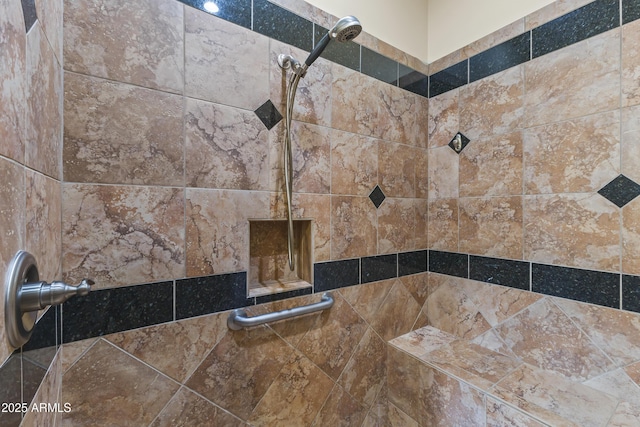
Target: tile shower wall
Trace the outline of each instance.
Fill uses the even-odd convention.
[[[3,278],[9,263],[18,250],[27,250],[36,256],[41,278],[49,281],[61,279],[61,183],[62,173],[60,165],[62,145],[62,2],[57,0],[41,0],[31,1],[5,0],[0,2],[0,173],[2,184],[0,188],[0,233],[2,240],[0,247],[0,272]],[[10,346],[5,335],[4,321],[4,304],[0,304],[0,317],[4,322],[0,331],[0,401],[4,403],[30,403],[34,397],[36,402],[58,402],[62,373],[52,362],[56,354],[56,310],[50,311],[41,318],[38,328],[54,334],[43,341],[37,333],[34,338],[43,348],[36,350],[29,346],[14,351]],[[9,426],[20,423],[21,413],[1,411],[0,424]],[[0,288],[4,301],[5,284],[3,279]],[[37,390],[46,374],[44,386]]]

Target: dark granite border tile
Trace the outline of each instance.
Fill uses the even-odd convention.
[[[381,255],[361,258],[361,283],[368,283],[398,277],[398,254],[390,254],[388,255]]]
[[[532,290],[535,292],[613,308],[620,308],[620,274],[570,268],[557,266],[537,264],[533,263],[532,268]]]
[[[54,307],[50,307],[44,315],[40,318],[36,324],[30,339],[23,347],[24,352],[44,348],[56,346],[60,344],[61,326],[60,306],[56,306]]]
[[[429,97],[434,97],[436,96],[465,85],[468,83],[468,60],[463,61],[430,76],[429,79]]]
[[[247,283],[246,272],[234,273],[176,280],[175,300],[176,320],[182,319],[244,307],[253,304],[253,299],[247,297]]]
[[[476,81],[499,72],[521,64],[530,60],[531,56],[530,43],[530,32],[526,32],[476,55],[470,58],[469,63],[469,83]]]
[[[361,47],[361,72],[364,74],[390,84],[397,85],[399,78],[398,62],[395,61],[365,47]]]
[[[640,277],[638,276],[622,275],[622,309],[625,310],[632,311],[640,313]]]
[[[532,30],[532,57],[535,58],[584,40],[617,27],[620,25],[620,15],[619,0],[597,0]]]
[[[398,87],[413,93],[424,97],[428,97],[429,83],[429,77],[411,68],[399,63],[399,76]]]
[[[356,71],[361,71],[361,46],[353,41],[343,43],[331,41],[321,55],[321,57],[328,60]],[[314,38],[316,45],[320,40],[328,31],[328,29],[314,23]],[[307,58],[302,58],[301,61]]]
[[[317,293],[339,288],[356,285],[360,283],[360,263],[359,259],[352,259],[348,260],[333,261],[314,264],[314,291]]]
[[[178,0],[187,5],[203,11],[251,30],[252,16],[252,0],[216,0],[215,3],[218,8],[218,12],[204,6],[207,3],[212,3],[207,0]]]
[[[398,277],[425,272],[428,270],[428,254],[427,250],[422,250],[420,251],[416,251],[401,253],[398,254]]]
[[[268,303],[301,296],[308,295],[312,294],[312,287],[308,287],[290,291],[272,294],[261,296],[255,298],[255,305],[259,304]]]
[[[37,15],[37,11],[35,3],[35,0],[21,0],[22,7],[25,24],[25,29],[27,33],[28,33],[38,19]]]
[[[294,46],[307,51],[311,51],[313,42],[313,23],[266,0],[253,0],[253,30],[266,36]]]
[[[528,291],[530,288],[530,263],[528,262],[470,255],[469,266],[469,279],[515,288]]]
[[[464,278],[468,278],[469,256],[466,254],[429,250],[428,258],[429,271],[442,274]]]
[[[62,307],[63,319],[63,330],[62,337],[64,343],[105,335],[171,321],[173,320],[173,282],[163,282],[157,283],[92,291],[85,297],[75,297],[65,302]]]
[[[623,24],[627,24],[640,18],[640,0],[622,0],[622,20]]]

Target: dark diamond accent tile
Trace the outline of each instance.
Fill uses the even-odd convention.
[[[231,22],[251,30],[251,16],[252,12],[251,7],[252,0],[216,0],[213,2],[210,0],[178,0],[185,4],[213,15],[217,16],[227,21]],[[211,7],[213,3],[217,6],[217,11]]]
[[[233,309],[239,308],[254,304],[254,300],[247,297],[247,285],[246,272],[235,273],[176,280],[176,320]]]
[[[640,313],[640,277],[638,276],[622,275],[622,309],[625,310],[632,311]]]
[[[465,147],[469,144],[470,140],[464,135],[462,133],[458,132],[452,139],[448,145],[448,146],[458,154],[463,151]],[[460,140],[459,151],[456,147],[456,140],[459,135],[460,136]]]
[[[307,51],[311,51],[313,47],[313,23],[266,0],[253,0],[253,30],[266,36],[297,47]]]
[[[361,282],[366,283],[389,279],[397,277],[398,267],[398,258],[397,254],[393,254],[389,255],[384,255],[361,258],[361,269],[362,273]]]
[[[431,272],[453,276],[459,277],[468,278],[468,273],[469,255],[464,254],[429,250],[428,258],[429,271]]]
[[[321,55],[321,57],[328,60],[344,66],[356,71],[361,71],[360,58],[361,46],[353,41],[342,43],[331,41]],[[314,41],[316,45],[328,31],[328,29],[314,23]]]
[[[314,264],[314,289],[316,293],[344,287],[356,285],[360,283],[360,259],[333,261]]]
[[[429,77],[429,97],[434,97],[467,84],[468,82],[468,60],[465,60],[446,69],[434,74]]]
[[[620,274],[610,273],[556,266],[536,264],[532,265],[532,291],[545,294],[618,309],[620,305]]]
[[[600,190],[597,192],[601,195],[616,205],[621,208],[634,199],[640,194],[640,185],[631,180],[623,175],[620,175]]]
[[[624,25],[635,20],[640,19],[640,0],[622,0],[622,19]]]
[[[469,65],[469,77],[470,83],[507,69],[521,64],[530,60],[530,31],[493,47],[470,58]]]
[[[81,297],[77,296],[65,302],[62,307],[63,317],[63,342],[65,343],[143,327],[166,322],[173,320],[173,282],[156,283],[92,291],[87,296]]]
[[[27,34],[35,23],[37,19],[37,14],[36,9],[35,0],[22,0],[21,3],[22,3],[23,15],[25,23],[25,27]]]
[[[427,271],[427,250],[420,250],[422,251],[417,251],[401,253],[398,254],[398,276],[404,276],[414,274],[422,273]]]
[[[530,263],[521,261],[510,260],[476,256],[471,255],[469,262],[469,279],[515,288],[528,291],[530,288]]]
[[[399,77],[398,86],[401,88],[413,93],[424,97],[428,97],[429,81],[429,77],[402,64],[399,64]]]
[[[620,26],[620,17],[619,0],[597,0],[532,30],[532,57],[535,58],[581,41]]]
[[[255,298],[255,304],[259,304],[268,303],[301,296],[305,295],[309,295],[313,292],[311,287],[307,287],[290,291],[272,294],[260,296]]]
[[[270,100],[268,100],[258,108],[254,112],[267,128],[270,130],[280,122],[283,118],[281,114]]]
[[[397,85],[398,79],[398,63],[384,56],[365,47],[362,47],[361,52],[361,72],[369,76],[390,84]]]
[[[372,202],[375,206],[377,208],[379,208],[386,198],[386,197],[383,192],[377,184],[376,186],[370,194],[369,197]]]

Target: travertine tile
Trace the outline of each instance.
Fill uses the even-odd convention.
[[[71,283],[79,283],[82,278],[88,277],[95,281],[94,289],[153,282],[184,276],[184,191],[180,189],[155,187],[103,186],[68,184],[63,186],[62,224],[63,240],[63,277]]]
[[[529,261],[611,271],[618,271],[620,261],[620,215],[616,206],[598,194],[560,194],[524,197],[524,259]]]
[[[178,384],[138,361],[129,355],[104,341],[98,341],[64,376],[62,401],[70,403],[73,410],[63,414],[61,425],[68,426],[94,424],[103,425],[148,425],[158,414],[179,388]]]
[[[56,413],[52,411],[34,411],[33,408],[41,408],[41,405],[45,405],[49,408],[56,403],[62,412],[65,408],[65,402],[61,401],[60,396],[63,376],[61,359],[62,359],[61,353],[57,352],[54,358],[49,365],[46,373],[38,389],[29,406],[30,410],[24,416],[21,426],[53,427],[57,425],[57,420],[61,418],[61,413]],[[53,347],[54,352],[56,347]]]
[[[621,210],[622,214],[622,226],[621,230],[622,236],[622,273],[640,275],[640,199],[635,199],[628,204]]]
[[[377,215],[376,208],[368,197],[331,196],[331,259],[341,259],[373,255],[377,253]]]
[[[188,189],[186,197],[186,272],[187,276],[198,276],[247,270],[249,265],[249,218],[267,218],[269,211],[269,193],[261,192]]]
[[[444,146],[429,150],[429,168],[428,172],[429,182],[429,191],[428,196],[429,200],[458,198],[459,194],[459,158],[457,153],[448,146]]]
[[[619,366],[627,365],[640,359],[640,318],[638,314],[590,304],[586,304],[559,298],[554,298],[554,303],[558,306],[589,336],[591,340]]]
[[[418,148],[415,153],[415,197],[423,199],[427,199],[428,197],[429,186],[428,163],[429,150]]]
[[[633,106],[635,107],[623,108],[621,111],[621,130],[622,134],[621,141],[621,148],[622,154],[621,159],[621,173],[627,177],[639,183],[640,180],[640,106]]]
[[[522,198],[518,196],[512,197],[500,197],[468,198],[460,199],[459,221],[459,243],[461,252],[512,259],[521,259],[523,252],[523,217]]]
[[[264,326],[235,332],[229,331],[200,365],[185,385],[241,419],[246,420],[256,407],[280,372],[285,363],[289,363],[290,369],[294,369],[290,359],[293,351],[287,344],[272,331]]]
[[[183,101],[180,96],[68,72],[65,75],[64,141],[63,160],[65,181],[92,183],[166,185],[184,185]]]
[[[94,0],[65,1],[64,14],[64,55],[65,69],[85,74],[181,94],[183,90],[184,39],[183,34],[183,5],[172,0],[144,0],[139,2]]]
[[[560,310],[547,299],[542,299],[525,310],[495,328],[496,331],[514,353],[525,362],[543,369],[556,372],[575,381],[583,381],[593,378],[610,370],[614,366],[610,359]]]
[[[606,185],[620,174],[620,115],[618,111],[615,111],[529,129],[524,132],[524,161],[525,193],[530,194],[596,192]]]
[[[479,289],[471,295],[483,316],[493,328],[544,297],[540,294],[534,293],[503,286],[488,284],[478,284]]]
[[[388,425],[392,427],[419,427],[418,422],[410,417],[405,413],[393,404],[389,404],[388,417],[389,423]]]
[[[634,363],[624,368],[626,373],[634,382],[640,386],[640,363]]]
[[[336,130],[330,131],[331,147],[331,193],[343,195],[368,196],[378,182],[378,148],[382,143],[375,139]]]
[[[611,110],[619,106],[620,100],[620,30],[616,29],[572,45],[535,59],[524,64],[527,93],[525,100],[525,126],[530,127],[545,124]]]
[[[3,53],[3,59],[0,65],[0,154],[20,162],[24,161],[26,118],[27,81],[26,74],[27,66],[26,49],[27,43],[21,5],[18,1],[5,1],[0,6],[0,49]]]
[[[227,331],[226,319],[228,315],[224,313],[201,317],[109,335],[106,339],[141,360],[181,383],[187,379],[206,355],[222,338]]]
[[[420,307],[423,306],[429,294],[428,277],[428,273],[420,273],[401,277],[400,279],[404,286],[411,294]]]
[[[325,311],[319,316],[314,326],[305,336],[298,345],[297,348],[321,369],[334,380],[337,380],[355,351],[367,329],[366,322],[354,311],[340,294],[334,293],[334,305],[331,310]]]
[[[185,130],[186,182],[188,186],[210,188],[245,190],[268,190],[269,160],[268,130],[253,112],[192,99],[187,99],[185,106]]]
[[[372,406],[365,420],[362,425],[362,427],[381,427],[390,425],[389,414],[388,389],[386,380],[376,400]]]
[[[627,402],[621,402],[606,427],[633,427],[637,422],[640,417],[640,409],[638,406],[631,404]]]
[[[378,180],[381,188],[387,197],[415,197],[415,164],[417,149],[407,145],[382,142],[379,144],[378,167]]]
[[[385,140],[424,148],[428,147],[428,139],[423,130],[425,125],[428,121],[428,99],[422,96],[414,94],[397,87],[388,84],[377,82],[382,86],[379,86],[380,106],[376,135]]]
[[[542,427],[545,425],[510,406],[503,403],[491,397],[487,397],[486,403],[487,407],[487,427],[519,426],[520,427]]]
[[[640,407],[640,389],[636,383],[627,375],[624,369],[620,368],[583,383],[592,388],[603,392],[615,397],[621,402],[627,402],[632,404],[636,407]]]
[[[518,357],[511,350],[508,346],[493,329],[488,331],[472,340],[471,343],[479,345],[487,349],[510,357],[515,359]]]
[[[487,138],[500,134],[511,133],[523,127],[524,107],[524,70],[523,66],[517,66],[467,85],[460,89],[460,131],[472,141],[482,138]]]
[[[636,21],[622,26],[622,106],[626,107],[640,104],[640,87],[638,84],[638,77],[640,74],[640,50],[638,46],[640,46],[640,22]]]
[[[419,248],[413,243],[417,233],[417,213],[415,207],[414,199],[399,199],[387,197],[384,202],[377,211],[378,217],[378,253],[383,254],[401,252]],[[425,245],[419,247],[425,247]]]
[[[429,216],[428,229],[429,249],[453,252],[458,252],[458,241],[459,236],[458,227],[459,214],[458,203],[458,199],[454,198],[450,199],[445,199],[429,200],[428,205]]]
[[[297,192],[323,194],[329,194],[331,182],[330,172],[331,168],[331,145],[329,129],[324,127],[308,124],[301,122],[293,122],[291,131],[293,164],[293,189]]]
[[[37,22],[27,36],[27,82],[28,88],[25,163],[32,168],[57,179],[61,178],[60,160],[62,148],[62,102],[63,94],[62,69],[56,58],[52,49],[48,42],[40,24]]]
[[[611,396],[581,384],[571,381],[560,375],[524,364],[519,368],[501,381],[495,391],[497,396],[513,403],[512,395],[518,396],[529,402],[564,418],[568,421],[575,421],[579,426],[587,427],[604,426],[615,410],[617,401]]]
[[[394,284],[396,280],[390,280],[380,281],[343,288],[339,291],[344,298],[359,315],[370,324],[374,322],[377,316],[378,310],[386,298]]]
[[[341,426],[345,427],[354,426],[361,426],[367,414],[367,408],[358,402],[352,397],[340,386],[336,385],[331,392],[324,405],[311,425],[315,427],[334,426]]]
[[[378,309],[377,314],[371,324],[375,331],[386,341],[390,340],[406,333],[410,332],[420,312],[421,308],[399,279],[395,282],[387,297]]]
[[[447,145],[453,138],[459,130],[459,95],[460,89],[456,89],[429,99],[429,117],[428,122],[429,148],[441,147]]]
[[[459,178],[460,188],[460,197],[504,196],[509,195],[518,195],[522,193],[523,170],[523,155],[522,132],[517,132],[508,134],[497,135],[488,139],[482,139],[471,142],[460,154]]]
[[[457,339],[455,336],[444,332],[431,326],[426,326],[395,338],[388,343],[416,357],[419,358],[448,344]]]
[[[227,412],[197,395],[183,386],[175,395],[150,426],[151,427],[199,427],[205,425],[221,425],[233,427],[240,426],[245,426],[249,425]]]
[[[92,338],[83,340],[63,344],[61,348],[62,352],[61,351],[62,360],[61,358],[62,368],[63,372],[65,372],[79,360],[89,348],[98,342],[100,340],[97,338]]]
[[[36,12],[41,26],[48,41],[51,46],[59,64],[63,65],[63,10],[64,0],[35,0]]]
[[[310,425],[322,407],[334,384],[332,380],[300,352],[295,351],[284,365],[280,373],[273,382],[260,402],[247,420],[254,426],[298,425]]]

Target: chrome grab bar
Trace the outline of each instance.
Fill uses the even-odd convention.
[[[333,306],[334,300],[331,293],[324,293],[320,302],[307,305],[264,314],[251,317],[247,317],[245,310],[241,309],[232,310],[227,320],[228,328],[232,330],[239,330],[243,328],[258,326],[266,323],[278,321],[329,309]]]

